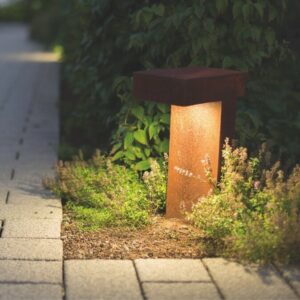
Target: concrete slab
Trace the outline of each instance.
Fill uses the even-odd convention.
[[[53,162],[45,161],[47,162],[37,161],[39,160],[33,161],[33,160],[25,163],[23,162],[18,164],[15,169],[15,180],[21,181],[25,184],[22,185],[29,186],[29,188],[31,184],[39,184],[41,185],[43,178],[47,177],[51,177],[55,176],[55,163]]]
[[[48,207],[62,208],[61,201],[62,200],[56,199],[49,199],[36,196],[32,196],[15,197],[14,195],[9,197],[9,202],[7,203],[14,205],[27,205],[33,207],[39,206]]]
[[[134,261],[135,262],[140,278],[141,282],[150,281],[166,281],[187,282],[194,281],[209,282],[211,281],[209,276],[201,261],[197,259],[139,259]]]
[[[270,300],[281,299],[298,299],[298,298],[288,285],[284,281],[272,266],[260,267],[254,265],[252,266],[244,266],[234,262],[230,262],[221,258],[209,258],[203,260],[219,288],[226,299],[241,299],[245,300],[247,299],[251,300],[255,299]]]
[[[0,283],[45,283],[62,284],[62,262],[44,261],[29,261],[7,260],[0,260]]]
[[[0,219],[55,219],[62,220],[62,211],[60,208],[52,206],[49,204],[46,206],[41,206],[31,207],[27,205],[18,205],[8,204],[6,205],[1,205],[0,208]]]
[[[77,260],[71,260],[69,261],[65,261],[65,275],[66,297],[67,300],[80,299],[91,299],[112,300],[110,299],[119,300],[134,300],[136,299],[141,300],[143,299],[132,261],[106,260],[85,260],[81,261]]]
[[[39,300],[43,299],[52,300],[62,300],[63,296],[63,290],[60,285],[42,284],[0,284],[0,299],[7,300]]]
[[[13,184],[6,186],[6,190],[10,191],[8,204],[23,204],[30,205],[30,201],[35,204],[40,205],[38,204],[45,205],[43,204],[58,206],[56,207],[61,207],[61,201],[50,191],[43,188],[41,184],[32,183],[28,184],[24,184],[24,182],[15,180]]]
[[[62,241],[57,239],[10,239],[0,238],[0,260],[6,260],[4,259],[13,260],[39,260],[54,261],[58,261],[62,260],[63,252],[62,245]]]
[[[300,265],[298,264],[299,265],[289,266],[280,266],[279,268],[283,275],[293,287],[298,294],[298,295],[300,299]]]
[[[6,203],[7,193],[8,191],[5,189],[1,189],[0,187],[0,207]]]
[[[61,224],[61,220],[57,219],[51,219],[53,220],[45,219],[22,219],[18,220],[14,219],[6,220],[2,235],[3,238],[45,238],[58,239],[60,238]]]
[[[208,299],[217,300],[221,300],[216,288],[215,288],[214,284],[210,283],[143,283],[143,289],[145,293],[146,299],[151,300],[195,300]]]

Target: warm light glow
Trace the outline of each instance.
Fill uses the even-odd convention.
[[[46,63],[53,62],[57,62],[59,59],[59,55],[55,53],[51,52],[22,52],[18,53],[0,54],[0,61],[9,62],[37,62],[41,63],[45,62]]]
[[[167,201],[167,215],[170,217],[176,217],[180,216],[180,210],[185,209],[190,210],[191,206],[202,196],[206,196],[211,188],[204,173],[204,169],[201,161],[208,157],[210,158],[213,177],[217,178],[220,154],[221,115],[222,107],[222,103],[218,101],[188,106],[178,106],[172,105],[171,112],[171,125],[170,142],[169,165],[168,190]],[[183,202],[185,207],[182,207]]]

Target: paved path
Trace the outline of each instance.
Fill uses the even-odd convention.
[[[42,188],[41,180],[44,175],[53,175],[53,165],[56,160],[56,151],[58,143],[58,118],[57,103],[58,97],[59,67],[51,55],[40,52],[39,46],[29,42],[26,36],[26,28],[19,26],[0,26],[0,228],[0,299],[118,299],[122,300],[147,299],[151,300],[186,299],[300,299],[300,267],[280,268],[269,266],[261,268],[247,267],[220,259],[191,260],[187,259],[177,260],[172,259],[123,261],[115,260],[78,260],[62,261],[62,243],[60,239],[60,226],[62,218],[61,203]]]

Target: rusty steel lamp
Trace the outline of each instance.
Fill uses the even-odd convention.
[[[221,149],[226,137],[232,138],[234,134],[235,116],[237,97],[244,95],[247,76],[244,72],[222,69],[191,67],[175,69],[162,69],[134,72],[134,95],[135,99],[171,104],[170,142],[169,153],[169,162],[166,217],[182,217],[185,210],[189,211],[194,203],[202,196],[207,195],[211,187],[206,177],[201,161],[209,157],[211,164],[212,178],[219,178],[221,158]]]

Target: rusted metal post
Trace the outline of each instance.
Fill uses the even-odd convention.
[[[167,217],[182,217],[184,209],[189,211],[194,203],[202,196],[206,195],[211,188],[205,176],[201,160],[210,158],[213,178],[219,178],[221,155],[221,148],[225,138],[234,136],[235,115],[237,96],[244,96],[247,74],[243,72],[221,69],[190,67],[192,68],[168,69],[162,69],[138,72],[134,72],[134,95],[136,99],[152,101],[171,104],[170,142],[167,199]]]

